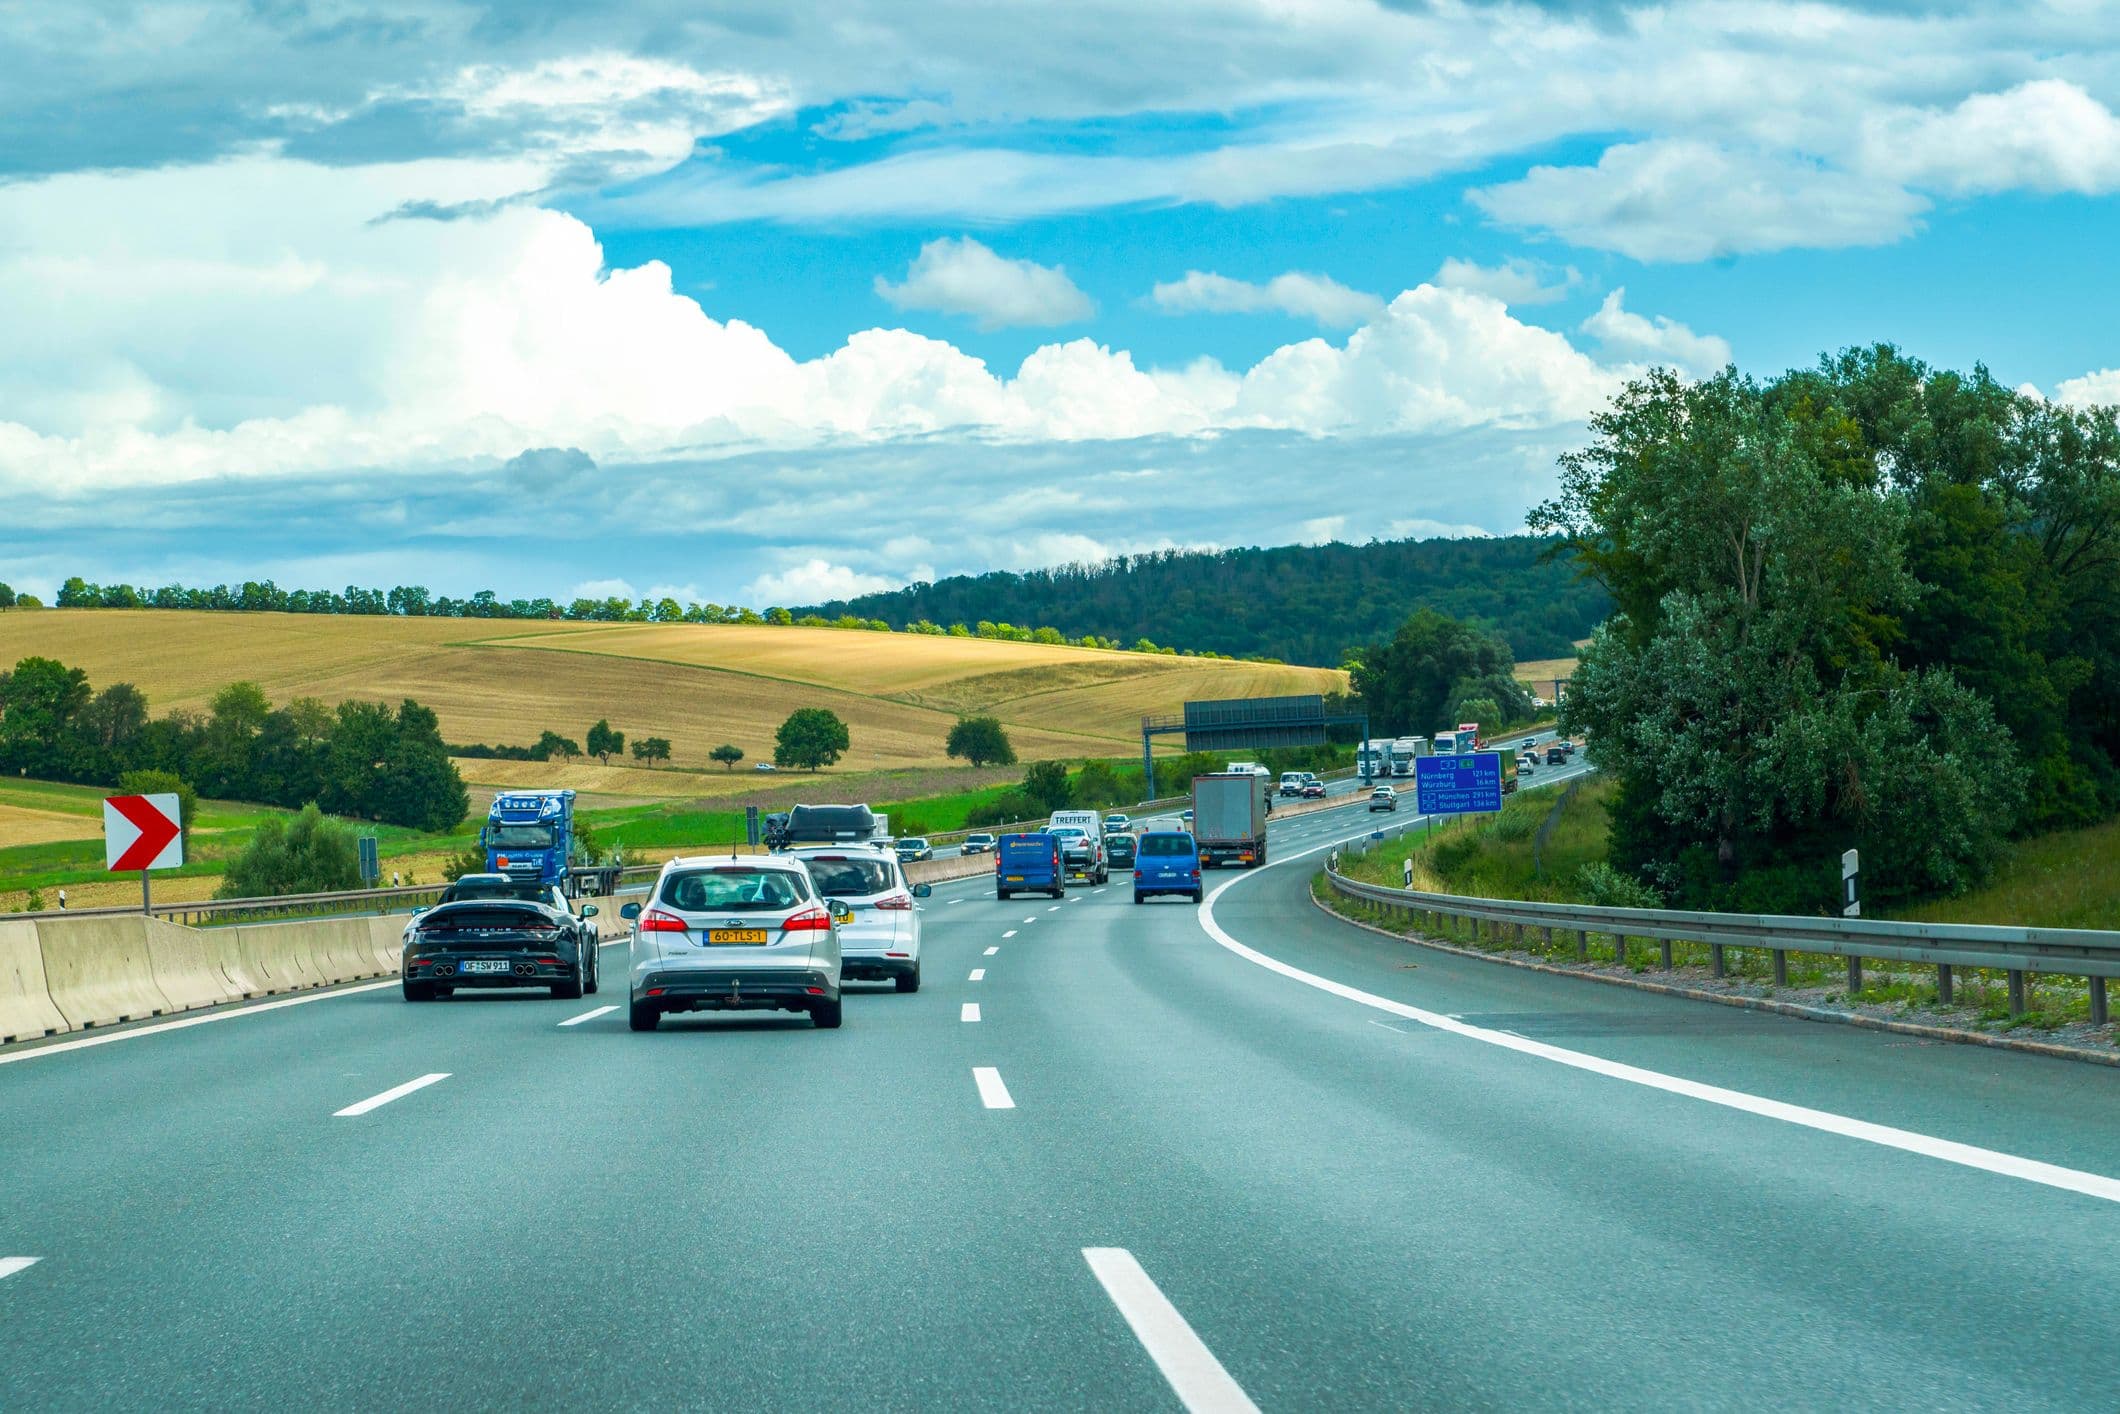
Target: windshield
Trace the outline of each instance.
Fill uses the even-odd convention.
[[[784,870],[730,868],[673,874],[664,883],[661,899],[670,907],[685,912],[724,911],[774,911],[792,907],[808,896],[799,876]]]
[[[514,849],[543,849],[552,846],[554,838],[553,828],[545,825],[524,825],[495,824],[487,826],[486,841],[489,848]]]
[[[929,844],[925,838],[913,837],[907,837],[899,841],[899,848],[917,850],[927,848]]]
[[[806,862],[820,893],[828,897],[860,897],[883,893],[894,887],[893,867],[879,860],[810,858]]]
[[[1176,833],[1147,834],[1139,842],[1138,851],[1141,856],[1180,856],[1193,854],[1194,847],[1190,836]]]

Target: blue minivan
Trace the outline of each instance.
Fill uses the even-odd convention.
[[[1203,893],[1200,859],[1194,838],[1190,833],[1177,831],[1157,831],[1143,834],[1139,839],[1134,871],[1133,897],[1136,905],[1155,894],[1182,894],[1199,904]]]
[[[1001,835],[995,850],[996,866],[996,898],[1004,900],[1019,892],[1044,892],[1057,899],[1064,896],[1066,886],[1059,837],[1045,832],[1032,832]]]

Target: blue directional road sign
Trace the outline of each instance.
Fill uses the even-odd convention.
[[[1444,815],[1498,812],[1501,808],[1503,769],[1499,753],[1488,752],[1463,755],[1417,757],[1415,761],[1417,810],[1422,815]]]

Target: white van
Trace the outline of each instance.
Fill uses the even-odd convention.
[[[1294,771],[1284,771],[1279,778],[1278,795],[1285,797],[1299,797],[1305,784],[1305,773]]]
[[[1060,810],[1050,814],[1047,831],[1066,831],[1063,841],[1063,868],[1086,875],[1093,883],[1101,885],[1109,881],[1109,867],[1100,812],[1093,810]],[[1087,858],[1077,863],[1068,859],[1070,853],[1069,840],[1077,835],[1087,843]]]

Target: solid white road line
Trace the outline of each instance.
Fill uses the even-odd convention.
[[[37,1047],[8,1054],[0,1054],[0,1065],[203,1025],[349,995],[397,987],[401,984],[396,978],[384,981],[345,987],[251,1005],[230,1008],[206,1014]]]
[[[20,1272],[37,1263],[41,1259],[34,1257],[0,1257],[0,1279],[4,1279]]]
[[[1086,1262],[1186,1409],[1198,1414],[1210,1411],[1256,1411],[1256,1407],[1126,1248],[1084,1248]]]
[[[414,1092],[448,1078],[450,1073],[430,1073],[335,1112],[333,1117],[353,1117],[362,1115]]]
[[[962,1004],[960,1012],[960,1021],[967,1023],[973,1023],[981,1021],[981,1009],[978,1003],[967,1002]]]
[[[998,953],[998,946],[989,946],[984,951],[984,956],[992,956]]]
[[[983,980],[986,974],[984,968],[980,968],[971,970],[968,981],[977,982]]]
[[[616,1011],[618,1008],[616,1004],[601,1006],[587,1012],[558,1023],[560,1027],[572,1027]]]
[[[973,1073],[980,1096],[985,1107],[991,1109],[1013,1109],[1015,1105],[996,1068],[990,1067],[974,1067]]]
[[[1221,928],[1214,915],[1214,905],[1225,890],[1259,874],[1255,872],[1225,881],[1208,895],[1198,915],[1202,926],[1219,945],[1248,961],[1306,985],[1432,1028],[1587,1072],[1783,1122],[2113,1202],[2120,1202],[2120,1179],[2069,1168],[1690,1080],[1533,1040],[1508,1032],[1475,1026],[1451,1016],[1408,1005],[1296,968],[1240,943]],[[1323,844],[1277,862],[1285,864],[1331,847]]]

